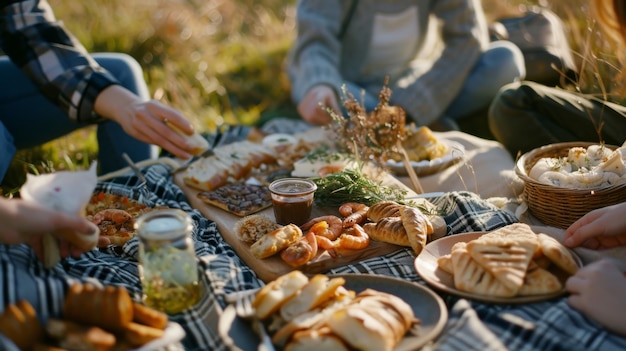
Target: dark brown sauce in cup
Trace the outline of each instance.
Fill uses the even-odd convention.
[[[277,223],[283,225],[294,224],[299,226],[308,221],[310,217],[314,198],[314,193],[317,188],[316,184],[311,180],[296,178],[282,178],[271,183],[269,187],[272,197],[275,218]]]

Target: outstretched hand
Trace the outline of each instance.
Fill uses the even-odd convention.
[[[126,133],[143,142],[159,146],[176,156],[183,159],[187,159],[191,157],[195,147],[187,142],[184,137],[169,127],[172,126],[189,135],[193,134],[194,130],[190,122],[178,111],[155,100],[144,101],[129,91],[118,85],[112,85],[101,92],[96,101],[94,110],[100,115],[115,121],[121,125]]]
[[[626,202],[615,205],[597,209],[588,213],[572,224],[566,231],[564,235],[564,244],[571,248],[582,246],[591,249],[597,250],[611,248],[619,246],[626,245]]]
[[[604,259],[599,261],[594,262],[580,269],[575,275],[570,277],[566,283],[566,289],[571,293],[567,301],[572,307],[577,309],[586,315],[609,329],[626,336],[626,326],[623,322],[624,316],[626,316],[626,304],[623,303],[623,297],[626,296],[626,278],[623,271],[612,261]]]
[[[330,86],[324,85],[318,85],[309,90],[297,107],[297,109],[303,120],[314,125],[328,125],[332,120],[331,116],[328,113],[322,106],[325,106],[331,109],[340,115],[341,111],[335,91]]]

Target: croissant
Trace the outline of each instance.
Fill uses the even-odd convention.
[[[400,204],[393,201],[382,201],[370,206],[370,207],[367,213],[367,218],[373,222],[377,222],[383,218],[392,217],[400,217],[400,211],[404,206]]]
[[[367,223],[363,225],[363,228],[370,238],[377,241],[384,242],[397,245],[411,247],[406,230],[403,225],[401,217],[385,217],[374,223]]]
[[[401,217],[402,223],[406,231],[410,245],[414,251],[416,255],[419,255],[426,244],[429,235],[433,233],[434,229],[432,224],[428,218],[419,209],[407,206],[401,210]]]

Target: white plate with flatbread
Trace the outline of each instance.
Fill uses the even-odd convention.
[[[483,302],[509,304],[528,303],[543,301],[559,297],[566,293],[564,288],[558,291],[547,294],[527,296],[501,297],[491,296],[472,293],[459,290],[455,288],[453,276],[439,268],[437,261],[439,257],[450,253],[453,245],[458,242],[469,242],[481,236],[487,232],[471,232],[447,236],[436,240],[426,245],[424,249],[415,260],[415,267],[419,275],[431,286],[437,290],[458,296]],[[567,274],[560,270],[553,268],[547,270],[556,275],[563,286],[567,278]],[[579,267],[583,266],[579,256],[570,250],[574,259]]]
[[[448,314],[446,306],[442,298],[427,287],[401,279],[369,274],[345,274],[331,277],[342,276],[345,280],[345,287],[358,293],[368,288],[395,295],[403,299],[413,308],[415,316],[421,321],[416,335],[407,334],[396,347],[393,351],[406,351],[419,349],[439,335],[447,322]],[[249,323],[237,317],[234,306],[229,304],[224,311],[218,323],[218,330],[221,337],[230,350],[250,351],[257,350],[259,339],[253,331]]]
[[[448,146],[448,151],[441,157],[432,160],[412,161],[410,163],[417,176],[426,176],[440,172],[460,161],[464,158],[465,150],[464,146],[456,141],[441,139],[440,141]],[[385,165],[396,175],[400,176],[404,176],[408,175],[407,171],[402,161],[388,160]]]

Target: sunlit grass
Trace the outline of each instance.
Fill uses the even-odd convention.
[[[253,125],[266,116],[294,113],[289,96],[289,83],[283,68],[285,55],[295,36],[295,0],[102,0],[80,1],[49,0],[56,14],[91,52],[115,51],[128,53],[139,61],[153,97],[181,110],[200,131],[211,131],[221,123]],[[605,91],[610,99],[610,79],[601,79],[614,75],[612,51],[600,36],[591,29],[587,14],[588,0],[546,0],[542,1],[518,0],[482,0],[489,19],[519,14],[520,6],[532,6],[539,3],[557,12],[566,22],[571,45],[580,62],[585,62],[586,73],[576,85],[581,91],[597,93]],[[87,128],[37,148],[20,151],[0,188],[5,193],[16,189],[23,183],[26,173],[44,172],[57,170],[86,168],[95,157],[97,148],[93,128]]]

